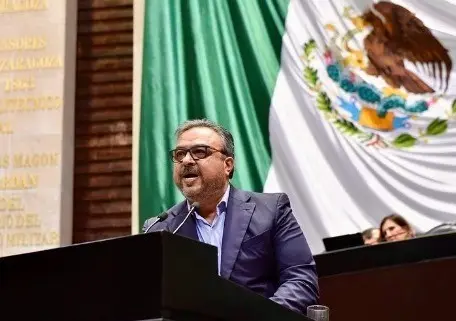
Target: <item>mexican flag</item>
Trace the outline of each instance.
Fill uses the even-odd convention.
[[[237,188],[262,192],[286,192],[290,197],[293,209],[314,253],[324,251],[322,238],[357,232],[379,224],[383,217],[394,212],[403,215],[419,231],[425,231],[443,222],[456,220],[456,84],[453,63],[456,59],[456,6],[455,1],[423,2],[415,1],[247,0],[135,0],[134,156],[133,161],[133,233],[138,233],[145,219],[160,213],[184,198],[172,182],[172,163],[167,154],[174,146],[174,132],[178,125],[187,119],[206,118],[221,124],[234,134],[236,153],[236,171],[232,182]]]

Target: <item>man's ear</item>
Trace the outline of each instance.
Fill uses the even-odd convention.
[[[226,157],[225,162],[225,170],[227,175],[229,176],[230,174],[234,169],[234,159],[231,157]]]

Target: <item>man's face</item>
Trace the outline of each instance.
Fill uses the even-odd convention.
[[[380,234],[380,229],[374,229],[372,232],[371,237],[364,240],[364,243],[367,245],[374,245],[379,243],[381,235]]]
[[[178,138],[176,148],[179,151],[175,154],[185,155],[180,162],[175,162],[174,165],[173,175],[174,181],[187,199],[200,202],[208,198],[218,196],[222,197],[229,180],[229,174],[232,170],[234,165],[234,159],[226,156],[219,151],[224,152],[224,146],[221,138],[216,132],[211,129],[203,127],[195,127],[184,132]],[[193,148],[194,159],[190,153],[184,150],[184,149]]]

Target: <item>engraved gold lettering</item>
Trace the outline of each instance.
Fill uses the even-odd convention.
[[[19,153],[21,154],[15,154],[13,160],[13,166],[16,168],[28,168],[49,167],[53,167],[58,166],[59,162],[59,153],[45,153],[29,154],[25,154]]]
[[[0,215],[0,229],[23,228],[39,228],[41,225],[41,221],[39,215],[34,213],[28,213],[24,214],[14,214]]]
[[[19,197],[0,197],[0,211],[16,211],[23,210],[23,208],[21,200]]]
[[[54,110],[62,107],[63,103],[63,99],[58,96],[40,96],[36,97],[21,97],[0,99],[0,113],[11,112],[33,111],[37,111]]]
[[[30,76],[29,77],[23,78],[16,78],[8,79],[6,80],[4,88],[5,92],[18,91],[25,91],[35,89],[36,86],[34,77]]]
[[[10,229],[14,227],[14,215],[10,214],[6,215],[0,215],[0,229]]]
[[[41,226],[41,222],[39,216],[36,214],[15,214],[14,217],[14,227],[17,228],[38,228]]]
[[[4,135],[5,134],[11,134],[13,133],[12,124],[8,122],[0,122],[0,134]]]
[[[38,175],[29,173],[23,173],[25,174],[13,175],[8,175],[0,176],[0,190],[22,190],[33,189],[38,187],[39,179]]]
[[[40,11],[48,9],[48,4],[47,0],[0,0],[0,13],[13,13],[17,12],[36,11]]]
[[[0,168],[3,168],[4,169],[9,167],[10,165],[10,159],[9,155],[0,155]]]
[[[22,232],[12,233],[6,234],[6,238],[5,242],[7,247],[32,246],[45,246],[58,245],[60,238],[59,233],[53,231],[51,232],[34,232],[28,233]]]
[[[47,43],[47,39],[42,36],[36,36],[34,37],[24,37],[14,38],[0,39],[0,51],[29,51],[40,50],[46,48]]]
[[[0,59],[0,72],[21,71],[29,70],[52,69],[63,68],[63,61],[60,56],[44,56],[42,57],[20,57],[5,59]]]

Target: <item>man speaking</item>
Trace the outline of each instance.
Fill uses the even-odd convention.
[[[167,210],[168,216],[164,221],[149,228],[155,218],[147,220],[142,230],[150,232],[162,230],[173,231],[177,230],[177,234],[216,246],[218,250],[219,275],[241,285],[290,309],[305,314],[307,306],[317,303],[319,292],[315,263],[304,235],[293,214],[288,196],[282,193],[272,194],[247,192],[235,188],[229,183],[235,167],[234,142],[231,133],[222,127],[208,120],[191,120],[182,124],[176,131],[177,145],[169,154],[174,164],[173,177],[176,184],[187,200]],[[191,216],[184,220],[194,204],[198,204]]]

